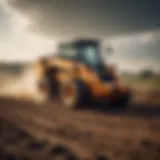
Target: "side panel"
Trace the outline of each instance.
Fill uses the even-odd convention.
[[[64,82],[73,80],[74,76],[75,76],[74,73],[74,62],[60,58],[56,58],[54,59],[50,59],[48,62],[48,67],[53,67],[58,69],[58,72],[56,76],[58,82],[60,83],[64,83]]]
[[[111,82],[106,82],[101,81],[94,71],[90,69],[84,64],[74,62],[67,60],[66,60],[59,58],[50,58],[47,62],[47,63],[46,67],[51,68],[53,67],[58,69],[58,73],[56,76],[58,83],[63,83],[74,80],[75,79],[81,80],[85,85],[87,87],[93,98],[98,99],[102,97],[111,97],[111,94],[113,94],[113,83]],[[38,69],[37,70],[36,74],[39,79],[43,78],[45,70],[45,68],[39,63],[36,64],[36,65]],[[115,78],[117,79],[117,82],[116,82],[120,90],[124,92],[127,90],[123,85],[121,85],[118,79],[119,78]],[[114,73],[113,69],[110,70],[111,74],[115,74]]]
[[[58,68],[60,71],[57,75],[57,80],[61,83],[68,81],[71,81],[75,79],[81,80],[85,85],[88,89],[91,94],[95,99],[99,99],[101,97],[110,95],[113,89],[113,87],[112,83],[105,83],[100,80],[94,71],[88,68],[85,64],[73,62],[71,61],[58,58],[57,59],[51,60],[49,62],[49,66],[53,66]]]
[[[99,79],[94,71],[90,69],[84,64],[78,63],[63,59],[59,58],[55,58],[53,59],[49,59],[48,62],[48,67],[54,67],[58,68],[59,71],[57,75],[57,79],[59,83],[62,83],[67,81],[71,81],[75,79],[81,80],[85,85],[88,89],[93,97],[98,99],[98,98],[103,96],[104,95],[110,94],[112,90],[112,84],[105,84],[101,81]]]
[[[78,77],[84,82],[89,89],[90,92],[93,97],[98,99],[99,98],[105,95],[107,96],[108,95],[112,92],[112,86],[114,86],[110,83],[106,83],[105,85],[102,81],[101,82],[95,72],[88,68],[84,65],[80,64],[78,68],[78,72],[76,72]]]
[[[56,84],[58,85],[59,83],[63,83],[65,82],[74,79],[71,77],[75,76],[73,74],[73,62],[66,60],[55,57],[53,58],[48,58],[45,62],[45,66],[43,63],[43,59],[40,59],[36,61],[35,66],[35,72],[36,76],[37,86],[39,88],[40,92],[45,93],[52,88],[48,88],[47,82],[48,84],[49,80],[51,82],[53,78],[53,84],[55,84],[55,78],[57,79]],[[54,74],[54,73],[56,73],[51,71],[55,71],[58,73]],[[50,83],[49,87],[51,85]],[[53,72],[53,76],[52,74]],[[57,83],[58,81],[58,84]],[[52,89],[53,91],[53,88]]]

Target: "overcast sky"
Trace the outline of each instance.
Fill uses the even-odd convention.
[[[137,71],[144,68],[149,67],[153,68],[156,71],[160,70],[160,9],[160,0],[0,0],[0,61],[8,61],[17,60],[21,61],[32,60],[38,56],[55,49],[58,40],[63,38],[78,37],[96,37],[105,39],[114,49],[114,55],[108,58],[118,66],[118,68],[125,70],[132,70]]]

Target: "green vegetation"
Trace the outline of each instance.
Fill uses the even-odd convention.
[[[147,78],[140,76],[122,76],[122,78],[126,84],[127,84],[134,88],[135,90],[140,91],[160,91],[160,76],[145,77]]]

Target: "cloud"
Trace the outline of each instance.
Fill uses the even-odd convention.
[[[160,4],[159,0],[140,0],[142,1],[136,0],[77,0],[41,0],[8,0],[9,4],[18,11],[29,18],[31,22],[30,29],[45,35],[58,37],[59,36],[63,37],[68,36],[101,36],[103,37],[117,35],[131,33],[138,33],[144,31],[152,30],[156,29],[160,29],[160,17],[159,19],[160,11]]]
[[[124,36],[112,37],[109,41],[112,46],[113,46],[114,50],[114,54],[107,59],[108,60],[113,63],[117,64],[119,69],[122,70],[139,71],[142,69],[147,68],[151,68],[156,71],[159,72],[160,72],[160,30],[156,30],[156,31],[145,32],[137,34],[132,34]]]
[[[3,21],[1,21],[3,27],[4,26],[3,30],[0,30],[0,35],[4,35],[0,37],[0,52],[1,50],[0,56],[0,60],[3,61],[27,61],[35,59],[39,56],[45,54],[48,52],[54,51],[54,49],[56,46],[56,40],[52,39],[47,39],[46,37],[40,36],[29,31],[27,28],[30,24],[30,20],[26,17],[17,12],[6,3],[6,0],[2,0],[4,1],[0,1],[1,10],[0,14]]]
[[[115,46],[115,53],[119,55],[119,56],[124,55],[122,56],[135,59],[142,58],[156,58],[160,59],[160,30],[156,30],[158,31],[143,32],[138,34],[132,34],[125,36],[113,37],[110,39],[110,43]]]
[[[160,29],[159,8],[160,2],[155,0],[150,1],[148,0],[126,0],[74,0],[14,0],[1,0],[0,3],[0,18],[4,20],[0,26],[5,25],[3,32],[0,29],[0,35],[4,34],[0,39],[0,51],[1,49],[0,58],[2,60],[17,60],[21,61],[34,59],[38,56],[42,55],[55,49],[57,43],[60,38],[66,38],[74,36],[86,37],[91,36],[101,37],[107,38],[107,41],[114,47],[114,54],[108,59],[118,65],[119,68],[123,70],[127,69],[132,70],[139,70],[148,65],[149,64],[156,70],[160,68],[159,64],[160,58]]]

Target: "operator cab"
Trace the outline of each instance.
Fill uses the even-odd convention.
[[[90,67],[94,68],[102,63],[102,61],[100,53],[100,46],[98,42],[99,41],[93,40],[80,40],[75,42],[74,43],[74,44],[78,52],[79,60],[83,62]]]
[[[60,44],[59,47],[59,56],[66,59],[81,62],[85,64],[91,69],[95,71],[98,77],[102,80],[112,80],[107,76],[106,71],[106,67],[102,59],[101,54],[101,47],[98,40],[79,40],[69,43]]]
[[[101,63],[102,63],[102,59],[100,53],[100,46],[98,42],[99,41],[93,40],[81,40],[77,41],[69,43],[64,43],[60,44],[58,50],[60,58],[61,57],[70,60],[77,60],[86,63],[88,65],[92,66],[97,65]]]

